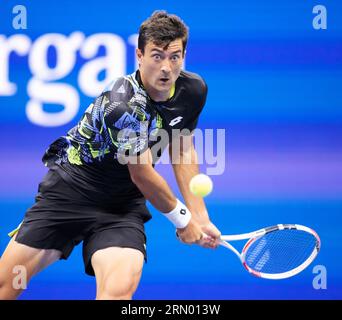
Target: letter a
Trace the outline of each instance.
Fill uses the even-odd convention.
[[[321,5],[316,5],[313,9],[313,13],[319,14],[318,15],[314,17],[312,24],[313,24],[313,28],[317,30],[322,29],[327,29],[327,11],[325,6]]]
[[[21,5],[17,5],[13,8],[12,13],[17,14],[13,19],[12,24],[13,28],[18,30],[19,29],[27,29],[27,11],[25,6]]]
[[[316,276],[315,276],[312,283],[314,288],[314,289],[318,290],[319,289],[327,289],[327,271],[324,265],[316,265],[313,269],[313,273],[318,275]]]
[[[21,265],[16,265],[13,269],[13,273],[16,274],[17,274],[13,279],[12,284],[13,288],[17,290],[22,289],[26,289],[27,287],[27,272],[25,266]]]

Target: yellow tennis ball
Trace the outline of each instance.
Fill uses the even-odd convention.
[[[212,181],[210,177],[204,174],[198,174],[191,179],[189,186],[192,193],[197,196],[204,197],[208,195],[212,190],[213,189],[213,185]]]

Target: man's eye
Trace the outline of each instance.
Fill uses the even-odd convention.
[[[153,55],[153,58],[156,60],[160,60],[161,58],[162,57],[158,54],[154,54],[156,55]]]
[[[173,56],[170,58],[174,61],[177,61],[180,57],[176,55],[177,56]]]

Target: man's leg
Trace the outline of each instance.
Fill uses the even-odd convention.
[[[139,283],[142,271],[144,260],[144,256],[142,252],[136,249],[116,247],[109,247],[109,248],[98,250],[93,255],[91,261],[95,274],[97,286],[97,292],[96,299],[101,300],[116,300],[123,299],[127,300],[131,299]]]
[[[31,277],[60,258],[62,253],[60,251],[52,249],[37,249],[16,242],[14,238],[12,238],[0,259],[0,300],[16,299],[22,291],[24,289],[17,288],[14,284],[15,277],[17,277],[16,266],[23,266],[26,273],[26,283],[28,283]]]

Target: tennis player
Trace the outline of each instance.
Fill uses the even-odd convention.
[[[43,162],[49,169],[39,186],[34,205],[26,212],[23,222],[12,234],[12,238],[0,260],[0,299],[16,299],[22,290],[13,288],[14,267],[18,265],[25,266],[28,281],[41,270],[59,259],[67,259],[76,245],[83,241],[83,253],[85,272],[96,277],[97,299],[131,299],[139,283],[146,254],[146,238],[143,224],[152,218],[146,206],[146,199],[167,218],[173,223],[182,242],[189,244],[197,244],[209,248],[217,248],[221,232],[211,223],[203,200],[191,194],[189,187],[189,180],[199,172],[196,155],[191,134],[181,134],[180,129],[187,129],[191,133],[195,128],[206,99],[207,87],[203,79],[198,75],[182,70],[188,36],[188,29],[181,19],[164,11],[156,11],[140,27],[136,53],[140,68],[134,73],[114,80],[90,105],[76,126],[49,146],[43,157]],[[176,162],[172,164],[177,182],[186,204],[176,198],[166,182],[154,169],[154,163],[167,144]],[[155,153],[153,148],[159,141],[158,136],[161,131],[168,134],[169,140]],[[175,142],[181,148],[176,155],[172,147]]]

